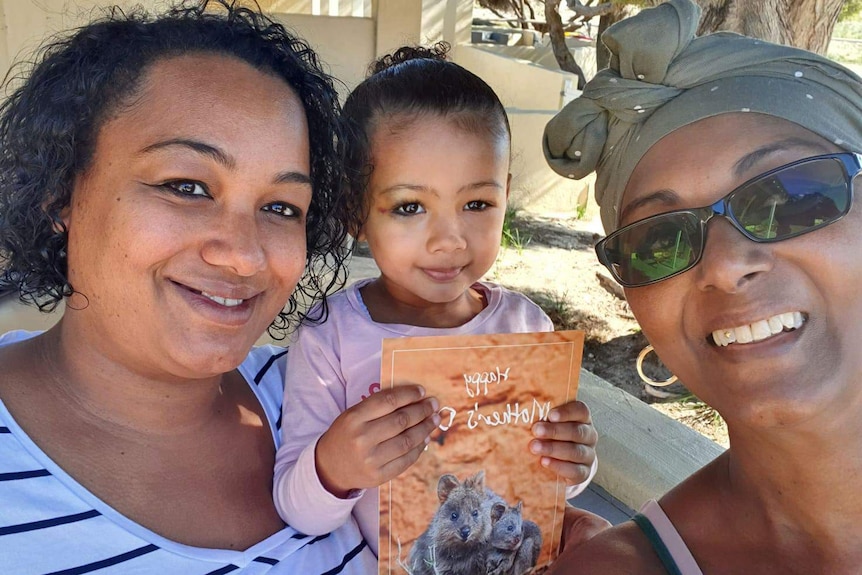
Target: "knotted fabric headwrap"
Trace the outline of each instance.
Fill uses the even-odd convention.
[[[543,144],[546,157],[553,170],[566,177],[579,179],[597,171],[596,195],[604,227],[608,233],[619,227],[617,214],[628,179],[643,155],[665,135],[701,119],[729,112],[762,113],[794,122],[847,150],[862,152],[862,80],[849,70],[816,54],[726,32],[694,37],[701,10],[689,0],[672,0],[613,25],[601,37],[611,52],[610,65],[588,82],[581,96],[566,105],[546,126]]]

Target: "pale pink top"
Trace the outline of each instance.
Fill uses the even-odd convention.
[[[323,324],[301,328],[288,354],[283,419],[284,444],[278,450],[275,463],[274,500],[280,516],[291,526],[308,535],[321,535],[338,527],[353,515],[369,545],[376,554],[378,545],[378,490],[357,491],[351,498],[341,499],[329,493],[320,482],[315,465],[314,453],[317,441],[339,414],[379,389],[382,339],[391,337],[536,332],[553,331],[553,323],[540,308],[525,296],[492,283],[480,282],[472,286],[484,295],[488,305],[476,317],[460,327],[438,329],[397,324],[381,324],[373,321],[364,305],[359,289],[370,280],[356,283],[329,299],[329,317]],[[594,463],[589,480],[566,491],[567,499],[575,496],[588,485],[597,470]]]

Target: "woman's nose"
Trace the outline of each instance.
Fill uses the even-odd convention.
[[[774,263],[769,245],[757,243],[747,238],[729,222],[722,218],[713,218],[708,225],[703,255],[696,269],[698,287],[703,290],[715,289],[729,293],[734,293],[745,288],[746,284],[771,269]]]
[[[225,213],[220,216],[216,225],[202,248],[202,258],[211,265],[229,268],[237,275],[245,277],[250,277],[263,270],[266,266],[267,259],[264,247],[260,239],[254,214],[247,214]]]

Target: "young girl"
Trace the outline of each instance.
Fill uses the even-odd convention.
[[[445,44],[429,49],[403,48],[373,64],[372,74],[346,99],[343,116],[355,127],[348,163],[354,172],[349,218],[359,240],[366,240],[381,273],[379,278],[358,282],[329,300],[329,319],[323,324],[301,329],[289,355],[282,429],[291,431],[277,453],[273,499],[284,521],[310,536],[330,532],[354,514],[369,545],[378,553],[378,487],[403,471],[418,458],[439,422],[437,402],[416,385],[379,392],[381,339],[393,337],[545,331],[553,331],[552,321],[530,299],[497,285],[479,281],[494,263],[499,249],[509,187],[510,130],[504,108],[490,87],[474,74],[445,59]],[[549,422],[536,424],[529,448],[544,464],[578,486],[573,495],[585,487],[594,471],[596,436],[585,404],[573,401],[553,410]]]

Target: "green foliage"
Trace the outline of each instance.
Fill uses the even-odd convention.
[[[513,248],[517,250],[520,255],[523,249],[529,244],[532,238],[528,235],[522,235],[520,231],[515,225],[518,209],[508,205],[504,216],[503,229],[501,240],[501,246],[504,248]]]
[[[585,204],[579,204],[576,209],[576,219],[581,220],[582,220],[586,217],[587,205]]]
[[[862,39],[862,21],[856,20],[847,20],[849,21],[838,22],[833,31],[832,39]]]
[[[854,20],[862,11],[862,0],[845,0],[839,15],[839,22],[844,22]]]

